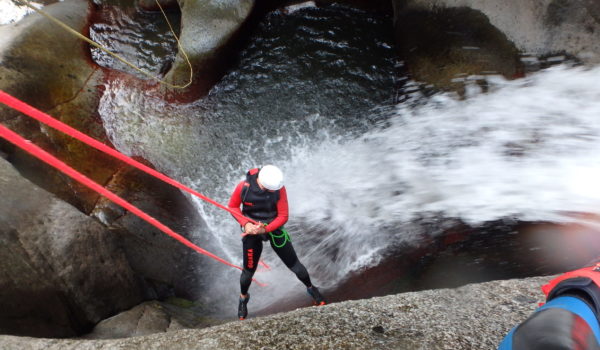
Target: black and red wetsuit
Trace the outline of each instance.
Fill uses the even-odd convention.
[[[247,235],[242,238],[243,248],[243,269],[240,279],[241,293],[246,296],[262,252],[263,242],[270,239],[271,246],[276,253],[288,268],[292,270],[307,287],[311,287],[310,277],[306,269],[299,261],[291,242],[281,230],[288,219],[288,208],[287,195],[285,186],[275,192],[261,189],[257,181],[259,168],[248,170],[245,180],[237,185],[230,199],[228,206],[231,210],[260,222],[267,224],[265,228],[266,233],[259,235]],[[243,228],[248,221],[238,216],[234,216]]]

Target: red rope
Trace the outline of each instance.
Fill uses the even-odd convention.
[[[219,203],[151,168],[127,156],[75,129],[61,122],[47,114],[27,104],[0,90],[0,102],[33,118],[51,127],[77,139],[84,143],[116,158],[171,185],[200,198],[228,212],[234,216],[251,222],[257,225],[261,224],[254,220],[234,211]]]
[[[41,160],[57,169],[84,185],[104,196],[115,203],[121,206],[173,238],[196,251],[212,258],[226,265],[242,270],[242,268],[227,261],[201,248],[175,232],[157,220],[117,195],[98,184],[32,143],[4,126],[0,123],[0,136]],[[254,280],[258,285],[265,286],[264,284]]]

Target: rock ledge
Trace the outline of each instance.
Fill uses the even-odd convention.
[[[496,349],[501,340],[512,327],[527,318],[544,299],[539,287],[548,281],[551,277],[535,277],[521,280],[507,280],[468,285],[459,288],[421,291],[362,300],[342,302],[320,307],[308,307],[289,312],[251,319],[241,322],[237,321],[199,330],[184,330],[123,339],[101,340],[73,340],[39,339],[9,336],[0,336],[0,349],[87,349],[270,349],[481,349]]]

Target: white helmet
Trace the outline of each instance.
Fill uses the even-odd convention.
[[[268,190],[275,191],[281,189],[283,186],[283,174],[281,170],[277,167],[273,165],[266,165],[260,169],[260,171],[258,175],[258,179],[262,185]]]

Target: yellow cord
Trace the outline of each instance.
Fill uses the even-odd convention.
[[[44,11],[35,7],[27,0],[18,0],[25,4],[28,7],[41,14],[57,24],[64,29],[97,48],[112,56],[137,71],[157,81],[162,84],[172,88],[185,88],[191,85],[193,77],[193,70],[189,59],[171,25],[171,24],[158,0],[155,0],[163,15],[177,43],[178,47],[186,61],[190,69],[189,80],[185,85],[175,85],[168,82],[139,68],[124,58],[115,53],[112,52],[100,44],[90,39],[73,29],[63,22]]]

